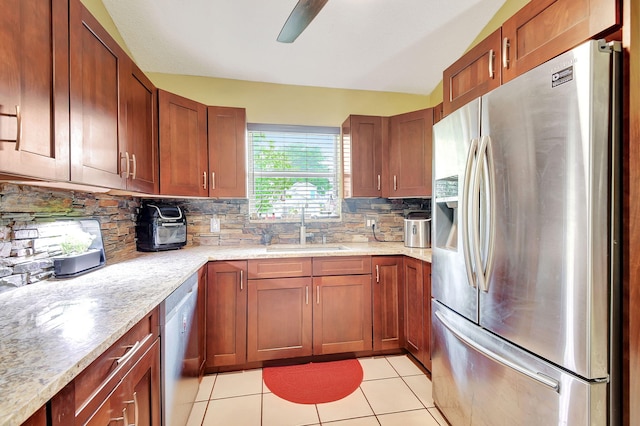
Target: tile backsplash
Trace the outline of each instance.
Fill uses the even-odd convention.
[[[187,217],[187,245],[213,245],[228,246],[261,244],[268,240],[273,244],[297,243],[299,239],[299,223],[270,223],[266,221],[255,222],[248,219],[248,200],[181,199],[144,200],[136,197],[54,189],[44,187],[1,183],[0,188],[0,292],[51,278],[53,274],[52,256],[59,253],[59,245],[55,239],[56,219],[88,217],[97,219],[100,223],[104,247],[108,264],[117,262],[127,258],[135,251],[135,222],[138,208],[142,202],[149,201],[177,204],[185,210]],[[368,198],[342,200],[342,219],[329,222],[321,222],[311,219],[306,221],[307,232],[313,234],[308,243],[342,243],[375,241],[371,230],[365,227],[365,219],[375,219],[377,239],[385,241],[403,241],[403,216],[406,211],[420,209],[430,210],[430,199],[399,199],[395,200]],[[210,220],[213,216],[220,220],[220,232],[210,232]]]

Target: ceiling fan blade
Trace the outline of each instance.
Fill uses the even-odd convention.
[[[299,36],[325,5],[328,0],[299,0],[285,23],[278,36],[277,41],[285,43],[292,43]]]

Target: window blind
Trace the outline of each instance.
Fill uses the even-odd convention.
[[[339,139],[340,129],[336,127],[284,126],[249,123],[248,127],[249,153],[249,208],[251,217],[255,219],[270,219],[299,220],[303,207],[306,219],[339,218]]]

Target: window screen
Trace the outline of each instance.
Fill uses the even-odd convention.
[[[338,199],[339,177],[339,144],[340,128],[328,127],[293,126],[257,124],[248,123],[249,164],[249,212],[252,219],[270,219],[299,220],[304,207],[305,217],[310,219],[335,218],[340,216]]]

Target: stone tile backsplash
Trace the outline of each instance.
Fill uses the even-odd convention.
[[[267,220],[259,221],[249,221],[248,200],[180,199],[142,200],[138,197],[122,196],[4,183],[0,185],[0,292],[51,278],[53,274],[53,262],[50,258],[59,253],[59,242],[56,238],[56,219],[83,218],[94,218],[100,222],[107,263],[115,263],[128,257],[135,251],[135,223],[138,207],[145,201],[178,204],[185,210],[187,217],[187,245],[214,245],[229,246],[262,244],[269,240],[271,244],[295,243],[299,241],[299,223],[271,223]],[[403,215],[408,210],[423,209],[430,210],[430,200],[416,199],[349,199],[342,202],[342,219],[329,222],[306,220],[307,232],[313,234],[308,243],[342,243],[374,241],[373,233],[365,227],[365,220],[372,217],[376,222],[376,238],[385,241],[403,241]],[[221,228],[219,233],[210,233],[210,219],[215,216],[220,220]]]

